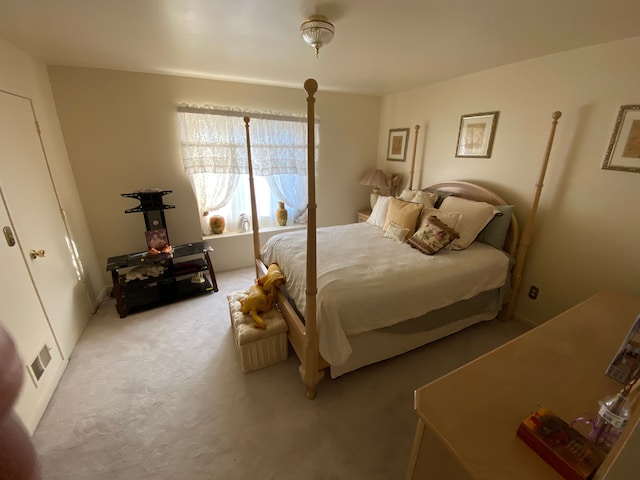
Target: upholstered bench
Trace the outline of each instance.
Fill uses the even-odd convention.
[[[227,295],[229,305],[231,324],[242,370],[245,374],[283,361],[288,358],[288,345],[287,334],[288,328],[284,318],[278,309],[274,307],[268,312],[259,314],[266,324],[266,329],[257,328],[250,315],[241,313],[240,299],[246,296],[246,292],[234,292]]]

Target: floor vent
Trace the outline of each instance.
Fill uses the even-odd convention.
[[[47,345],[44,345],[38,355],[33,361],[30,365],[32,374],[35,382],[39,381],[44,373],[46,368],[49,364],[52,358]]]

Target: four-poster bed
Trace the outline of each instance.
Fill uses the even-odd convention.
[[[317,229],[315,195],[315,148],[308,148],[308,220],[306,232],[295,232],[274,236],[261,248],[259,239],[251,161],[249,118],[245,117],[252,206],[254,253],[257,277],[263,275],[269,263],[278,263],[286,278],[286,289],[277,291],[277,304],[288,325],[288,338],[301,363],[299,369],[309,399],[315,398],[317,383],[323,378],[325,369],[329,367],[333,378],[371,363],[386,359],[451,334],[478,322],[493,319],[501,312],[504,318],[512,313],[537,205],[559,112],[555,112],[544,165],[537,185],[532,210],[521,240],[516,219],[509,208],[504,227],[506,231],[497,246],[472,241],[460,248],[443,249],[438,255],[425,255],[403,242],[390,240],[375,222],[360,223]],[[446,200],[450,196],[491,209],[496,216],[508,202],[488,189],[470,182],[442,181],[423,189]],[[303,84],[307,93],[308,145],[315,145],[314,131],[316,80],[310,79]],[[410,185],[413,183],[413,161]],[[514,257],[518,262],[512,267]]]

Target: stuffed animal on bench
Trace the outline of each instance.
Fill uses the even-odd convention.
[[[247,297],[240,300],[241,312],[245,314],[249,313],[254,321],[257,328],[266,329],[266,325],[264,321],[257,312],[266,313],[272,308],[275,301],[275,296],[277,288],[285,283],[285,277],[277,264],[274,263],[269,266],[265,275],[256,280],[256,284],[252,285],[247,292]]]

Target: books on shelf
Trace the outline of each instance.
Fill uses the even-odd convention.
[[[591,478],[605,458],[607,454],[598,446],[564,421],[547,408],[541,408],[522,421],[517,431],[517,435],[533,450],[560,474],[564,478],[568,480],[587,480]]]

